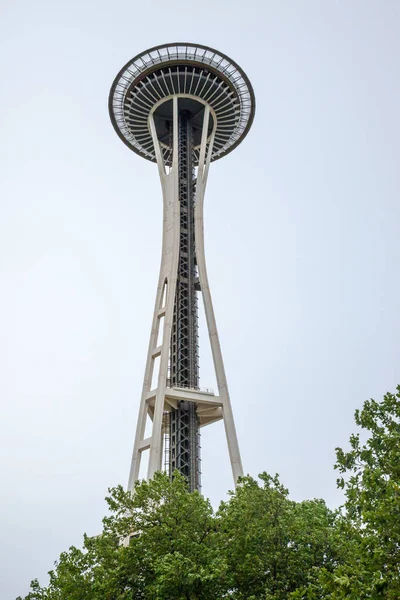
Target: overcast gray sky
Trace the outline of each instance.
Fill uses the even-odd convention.
[[[154,45],[174,41],[192,41],[218,48],[240,64],[253,83],[258,104],[251,133],[234,153],[212,165],[206,199],[206,248],[211,286],[245,471],[255,475],[262,471],[279,472],[295,500],[322,496],[334,507],[342,501],[335,485],[334,447],[345,444],[353,428],[353,412],[368,396],[379,398],[399,382],[399,269],[400,3],[396,0],[270,0],[179,2],[2,0],[0,20],[1,111],[0,332],[1,600],[25,593],[33,576],[44,580],[59,552],[81,541],[82,532],[99,533],[107,487],[127,481],[158,274],[161,236],[161,194],[156,167],[129,151],[117,137],[109,121],[106,98],[115,74],[133,55]],[[222,423],[203,431],[203,491],[216,506],[232,485]],[[212,385],[210,354],[204,351],[201,385]]]

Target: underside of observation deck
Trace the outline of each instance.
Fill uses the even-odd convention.
[[[175,94],[187,99],[194,98],[210,106],[217,121],[217,126],[211,160],[216,160],[231,151],[241,142],[250,128],[254,117],[255,101],[253,89],[246,75],[237,64],[225,55],[211,48],[185,43],[176,43],[152,48],[130,60],[117,76],[110,91],[109,108],[112,123],[118,135],[129,148],[148,160],[156,161],[154,146],[148,126],[149,113],[158,103],[162,103]],[[165,163],[169,162],[170,144],[164,140],[162,144]],[[193,154],[194,165],[199,161],[199,144],[195,139]]]

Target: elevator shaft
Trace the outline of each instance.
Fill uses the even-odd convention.
[[[191,113],[182,110],[178,117],[178,156],[180,219],[180,239],[178,269],[170,352],[170,387],[197,388],[199,380],[198,331],[198,305],[196,291],[197,268],[196,263],[194,221],[195,187],[196,183],[194,170],[193,131]],[[187,479],[190,491],[200,490],[200,438],[199,423],[196,404],[191,402],[179,401],[177,409],[173,409],[170,414],[170,432],[169,471],[171,475],[177,468]]]

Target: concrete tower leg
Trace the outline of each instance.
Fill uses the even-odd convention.
[[[154,472],[162,469],[162,430],[165,396],[167,383],[169,351],[171,335],[179,253],[180,209],[178,191],[178,100],[176,96],[173,100],[173,152],[172,165],[167,173],[157,136],[152,112],[149,119],[149,124],[154,143],[163,196],[163,227],[162,252],[159,279],[146,364],[144,380],[129,480],[128,489],[132,491],[134,483],[139,477],[140,464],[143,451],[150,449],[148,472],[148,478],[152,477]],[[159,364],[158,379],[154,396],[155,400],[151,406],[149,396],[157,359]],[[144,439],[147,414],[153,419],[151,438]],[[161,337],[161,346],[157,346],[157,341]]]
[[[232,471],[235,484],[238,478],[243,475],[243,469],[228,388],[222,355],[208,280],[205,257],[204,240],[204,227],[203,214],[204,198],[210,163],[212,150],[214,131],[207,149],[206,142],[206,136],[210,111],[207,106],[205,112],[196,188],[195,223],[196,254],[199,273],[200,286],[202,291],[207,325],[219,395],[222,400],[222,412]]]

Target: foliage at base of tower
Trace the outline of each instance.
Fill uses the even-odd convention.
[[[209,502],[198,493],[189,494],[184,478],[177,473],[171,483],[165,474],[157,473],[152,481],[138,483],[133,496],[119,487],[111,490],[107,501],[112,515],[105,518],[102,536],[94,538],[85,537],[83,551],[73,547],[62,555],[50,575],[50,585],[43,589],[35,582],[27,600],[114,600],[143,599],[218,598],[224,586],[226,566],[219,552],[213,511]]]
[[[338,486],[344,490],[346,499],[344,509],[333,513],[322,500],[292,501],[277,477],[263,473],[258,481],[249,477],[243,478],[236,492],[214,512],[209,502],[196,492],[189,494],[184,478],[176,472],[172,481],[164,474],[158,473],[151,482],[137,482],[133,496],[119,487],[111,490],[107,500],[111,515],[104,519],[103,535],[95,538],[84,537],[83,550],[73,547],[61,555],[50,575],[49,585],[43,588],[34,580],[26,600],[358,600],[400,599],[400,390],[395,395],[388,393],[380,403],[370,400],[355,415],[356,422],[369,436],[363,444],[358,434],[350,437],[350,451],[337,450]]]
[[[272,477],[263,472],[260,476],[263,485],[250,478],[245,478],[235,494],[232,494],[230,501],[222,504],[218,512],[222,553],[226,558],[231,579],[230,583],[234,599],[247,600],[251,598],[269,598],[277,600],[286,600],[291,592],[306,584],[313,570],[323,568],[333,570],[338,561],[343,560],[344,556],[342,539],[338,533],[338,523],[339,515],[329,510],[323,500],[313,500],[297,503],[288,499],[288,490],[281,485],[277,476]]]
[[[373,599],[398,600],[400,596],[400,385],[395,394],[387,393],[380,403],[372,399],[365,402],[363,408],[355,412],[355,422],[363,431],[364,444],[361,441],[360,434],[355,434],[350,437],[350,450],[336,449],[337,461],[335,467],[340,474],[337,484],[345,493],[345,533],[351,545],[351,550],[345,562],[337,567],[332,574],[322,570],[318,575],[318,579],[293,598],[308,600],[336,600],[343,599],[356,600]]]
[[[26,600],[174,600],[199,600],[267,598],[286,599],[288,593],[306,581],[307,573],[314,567],[329,566],[340,550],[340,540],[335,539],[335,516],[322,501],[294,502],[288,499],[286,490],[275,476],[261,475],[262,485],[250,477],[244,478],[236,493],[214,514],[210,503],[197,492],[189,493],[184,478],[177,472],[171,482],[165,474],[157,473],[152,481],[137,483],[133,496],[119,487],[111,490],[107,501],[112,515],[105,518],[102,536],[94,538],[85,537],[83,551],[74,547],[62,554],[51,574],[48,587],[43,588],[35,581]],[[126,546],[119,542],[128,538],[130,542]]]
[[[373,400],[366,401],[362,410],[355,413],[355,420],[358,426],[371,433],[366,443],[361,444],[359,434],[351,436],[350,442],[351,448],[349,453],[337,448],[337,462],[336,467],[342,475],[337,484],[346,491],[346,507],[350,521],[362,531],[361,564],[368,575],[371,587],[388,598],[400,599],[400,407],[400,385],[396,394],[386,394],[380,403]],[[347,473],[348,479],[343,478]]]

